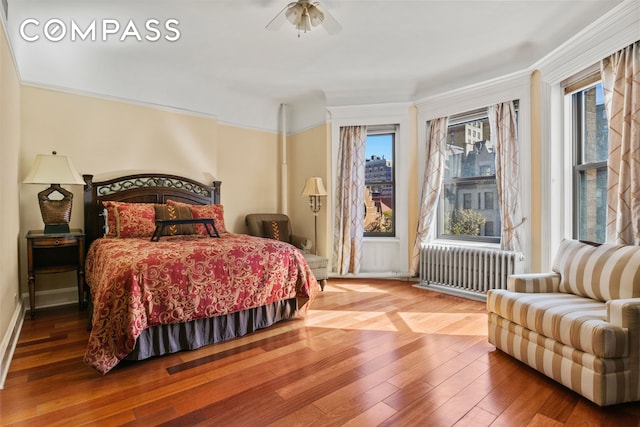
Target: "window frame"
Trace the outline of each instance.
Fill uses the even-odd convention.
[[[572,157],[572,199],[571,203],[572,209],[572,217],[571,221],[572,229],[572,237],[575,239],[580,239],[587,236],[580,236],[581,220],[580,222],[581,206],[580,199],[581,177],[582,173],[589,171],[596,171],[603,170],[606,172],[608,168],[608,159],[596,161],[584,161],[584,144],[585,124],[583,123],[584,113],[584,92],[602,83],[601,78],[590,75],[580,81],[575,82],[569,87],[565,88],[565,96],[570,97],[570,105]],[[604,231],[605,235],[603,241],[597,243],[602,243],[606,242],[606,219],[605,217]]]
[[[396,200],[397,202],[396,191],[396,158],[397,156],[396,145],[398,129],[398,125],[394,124],[389,125],[376,125],[367,127],[367,139],[369,136],[384,135],[391,135],[392,167],[391,181],[377,181],[367,183],[365,178],[365,187],[379,185],[392,185],[392,213],[391,224],[392,230],[389,232],[363,232],[363,237],[368,238],[383,238],[396,237],[397,233],[396,223],[397,211]]]
[[[438,201],[436,227],[436,236],[437,240],[446,241],[454,241],[472,245],[477,243],[490,244],[500,244],[502,236],[500,227],[500,236],[478,236],[456,235],[447,234],[443,233],[444,229],[444,218],[445,214],[443,204],[441,203],[442,193]],[[453,115],[449,119],[448,128],[465,124],[471,122],[483,120],[488,120],[488,113],[487,108],[481,108]],[[445,179],[444,177],[441,186],[441,192],[444,191],[445,185],[449,184],[481,182],[494,180],[497,192],[497,177],[495,173],[492,175],[481,175],[470,177],[464,177]],[[473,209],[473,201],[471,201],[472,209],[478,211],[482,211],[479,205],[478,209]],[[519,101],[513,100],[517,110]]]

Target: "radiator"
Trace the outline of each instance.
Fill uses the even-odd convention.
[[[482,300],[486,299],[486,292],[491,289],[506,289],[508,275],[524,272],[524,260],[521,253],[488,248],[460,247],[444,245],[428,244],[421,248],[419,269],[420,282],[418,286],[469,297]]]

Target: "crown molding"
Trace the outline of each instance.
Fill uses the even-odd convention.
[[[640,2],[636,0],[626,0],[577,34],[532,66],[532,70],[536,69],[540,71],[542,80],[550,84],[556,84],[568,77],[590,66],[604,58],[640,39]]]
[[[361,105],[339,106],[327,107],[328,115],[327,119],[331,121],[347,122],[355,120],[364,125],[369,124],[373,124],[377,122],[381,119],[388,119],[391,117],[397,117],[399,118],[407,116],[409,109],[415,105],[411,102],[396,102],[394,103],[388,103]]]
[[[217,120],[217,116],[213,114],[186,109],[172,106],[137,100],[133,98],[129,98],[84,90],[53,85],[37,83],[29,81],[21,81],[22,86],[48,91],[78,96],[87,97],[112,102],[130,105],[186,115]]]
[[[450,91],[426,97],[415,103],[419,113],[419,120],[423,122],[434,118],[447,116],[493,104],[514,99],[514,94],[519,92],[528,93],[530,85],[530,70],[522,70],[517,72],[490,80]]]

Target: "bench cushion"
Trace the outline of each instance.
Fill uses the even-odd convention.
[[[607,312],[606,303],[568,293],[538,293],[530,294],[513,292],[506,290],[490,290],[487,296],[487,306],[488,310],[523,327],[571,347],[604,358],[613,358],[624,357],[628,355],[628,335],[627,330],[607,322]]]
[[[313,273],[315,277],[318,281],[327,279],[327,273],[328,259],[320,256],[308,253],[303,253],[303,255]]]
[[[640,297],[640,247],[608,244],[604,244],[597,247],[574,240],[563,240],[554,261],[553,270],[561,275],[561,280],[558,291],[592,298],[603,302],[615,299]]]

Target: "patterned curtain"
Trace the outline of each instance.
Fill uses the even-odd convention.
[[[631,245],[640,245],[640,41],[635,43],[601,61],[601,69],[607,118],[609,125],[608,184],[607,201],[607,242]]]
[[[421,200],[420,216],[418,222],[418,227],[416,239],[413,250],[410,268],[410,274],[415,275],[418,269],[420,249],[421,245],[425,243],[434,226],[440,192],[442,184],[444,172],[445,150],[447,135],[448,117],[444,117],[432,120],[431,119],[429,135],[427,142],[427,156],[423,181],[423,188]]]
[[[338,159],[338,171],[336,195],[333,266],[334,271],[342,275],[349,273],[357,274],[360,270],[361,252],[364,228],[365,150],[367,131],[366,126],[349,126],[340,128],[340,135]]]
[[[502,227],[501,234],[501,249],[510,251],[521,252],[524,235],[522,227],[524,220],[521,214],[520,205],[520,197],[519,156],[516,114],[512,101],[490,106],[488,110],[491,138],[495,144],[496,154],[496,180]]]

